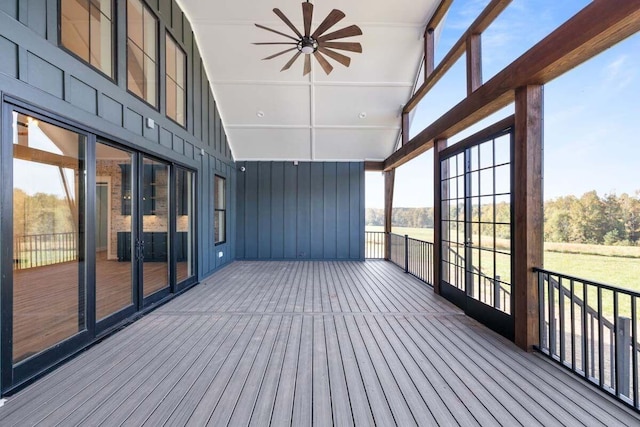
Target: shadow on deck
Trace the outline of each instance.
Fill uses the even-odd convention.
[[[235,262],[209,278],[205,282],[95,346],[11,398],[0,409],[0,425],[52,425],[216,425],[424,425],[638,425],[639,416],[536,354],[525,354],[509,342],[463,315],[460,310],[433,294],[431,288],[387,262],[290,262]]]

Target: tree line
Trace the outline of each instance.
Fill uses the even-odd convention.
[[[544,205],[544,241],[613,245],[635,246],[640,244],[640,189],[631,194],[624,193],[620,195],[613,193],[599,196],[596,191],[587,192],[580,197],[569,195],[546,201]],[[394,208],[392,214],[393,226],[415,228],[433,228],[433,207],[423,208]],[[384,209],[367,208],[365,220],[367,225],[376,226],[384,226]],[[495,206],[496,222],[509,222],[509,204],[501,203]],[[479,211],[481,217],[492,217],[494,211],[491,205],[473,206],[472,214],[475,217]],[[451,207],[449,216],[454,218],[460,214],[463,207]]]

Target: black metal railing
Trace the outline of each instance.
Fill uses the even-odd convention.
[[[379,232],[365,231],[365,259],[385,259],[385,232]]]
[[[13,254],[14,269],[21,269],[32,268],[77,260],[77,233],[73,232],[62,233],[42,234],[15,236],[14,241]]]
[[[638,410],[639,400],[638,352],[640,348],[638,341],[638,314],[637,309],[640,293],[559,273],[541,269],[535,269],[538,275],[540,338],[539,350],[575,373]]]
[[[389,260],[401,268],[407,273],[411,274],[428,284],[432,286],[433,280],[433,243],[400,235],[389,233],[390,252],[390,256]],[[365,258],[370,259],[385,259],[385,232],[365,232]]]

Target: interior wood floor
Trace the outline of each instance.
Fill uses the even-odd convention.
[[[50,347],[61,341],[74,335],[84,328],[84,324],[79,319],[79,288],[78,265],[75,261],[65,263],[14,271],[14,305],[13,350],[14,360],[21,360]],[[131,263],[107,260],[106,253],[99,253],[96,260],[96,318],[100,320],[132,304]],[[145,296],[167,287],[168,279],[166,263],[148,262],[144,264],[144,279],[151,284],[145,287]],[[186,263],[178,263],[178,277],[186,276]]]
[[[433,294],[429,287],[388,262],[291,262],[236,262],[224,268],[198,286],[98,344],[9,399],[0,410],[0,426],[46,425],[169,426],[194,425],[296,425],[384,425],[503,425],[513,426],[596,425],[600,426],[639,425],[639,415],[536,354],[528,354],[461,313],[458,309]]]

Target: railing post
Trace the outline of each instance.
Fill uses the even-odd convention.
[[[501,308],[500,293],[501,288],[500,281],[500,276],[496,275],[494,280],[493,283],[493,292],[494,308],[499,309]]]
[[[630,367],[630,354],[629,350],[631,347],[631,318],[619,316],[617,320],[616,343],[616,379],[617,389],[620,395],[630,397],[629,389]]]
[[[405,234],[404,239],[404,265],[405,273],[408,273],[408,236],[409,235]]]

